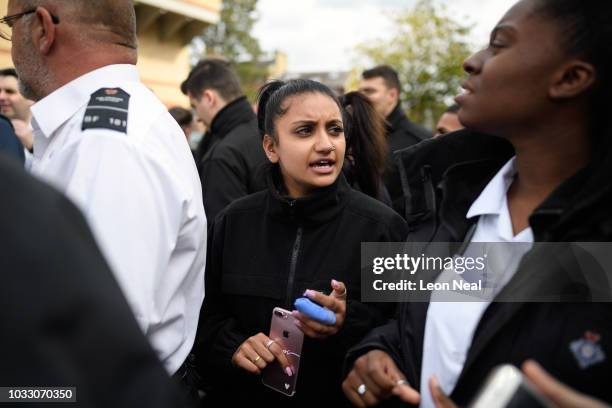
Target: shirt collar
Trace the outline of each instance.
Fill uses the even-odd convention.
[[[472,204],[467,214],[466,218],[471,218],[487,214],[500,214],[503,208],[506,198],[507,191],[512,183],[517,172],[515,165],[515,157],[512,157],[497,173],[491,180],[476,200]]]
[[[119,86],[121,83],[139,81],[139,75],[135,65],[123,64],[114,64],[97,69],[79,77],[59,88],[36,103],[31,107],[32,117],[32,127],[48,138],[90,100],[91,94],[101,88]]]

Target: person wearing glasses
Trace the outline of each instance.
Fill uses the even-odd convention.
[[[31,171],[56,186],[77,204],[84,213],[141,327],[170,374],[184,377],[187,358],[194,342],[200,307],[204,297],[203,276],[206,242],[206,224],[199,178],[184,134],[163,105],[141,82],[135,65],[137,61],[136,21],[133,2],[129,0],[97,0],[94,8],[91,1],[16,0],[8,2],[8,15],[1,20],[5,28],[12,28],[12,37],[4,30],[1,37],[12,42],[12,58],[19,76],[21,93],[33,101],[34,157]]]

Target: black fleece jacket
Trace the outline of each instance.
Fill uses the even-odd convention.
[[[385,322],[392,313],[391,305],[361,304],[360,267],[360,242],[404,241],[407,231],[404,220],[387,206],[350,188],[342,175],[334,184],[306,198],[294,200],[284,197],[277,188],[279,177],[276,168],[271,167],[268,189],[234,202],[220,214],[210,229],[206,274],[206,296],[201,313],[196,349],[199,371],[210,386],[208,405],[241,406],[245,403],[258,406],[303,406],[318,401],[330,406],[343,398],[341,388],[341,366],[345,352],[373,327]],[[346,320],[340,332],[324,341],[305,338],[295,397],[288,398],[263,386],[260,379],[232,366],[231,359],[238,346],[248,338],[260,332],[269,333],[272,310],[277,306],[293,311],[293,303],[307,288],[330,293],[331,278],[344,281],[348,292]]]

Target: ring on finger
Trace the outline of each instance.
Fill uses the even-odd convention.
[[[269,340],[265,343],[266,350],[267,349],[269,350],[272,345],[272,344],[276,343],[276,341],[271,339]]]
[[[361,384],[357,389],[357,393],[361,396],[362,396],[367,392],[367,388],[365,384]]]
[[[408,382],[406,380],[402,379],[401,379],[396,382],[396,384],[397,386],[402,385],[408,385]]]
[[[261,358],[262,357],[258,355],[255,359],[252,360],[252,361],[255,365]]]

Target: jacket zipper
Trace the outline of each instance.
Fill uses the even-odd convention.
[[[291,300],[292,296],[296,270],[299,253],[300,250],[303,231],[302,227],[298,227],[295,240],[293,246],[290,264],[289,274],[287,282],[286,296],[286,300],[285,304],[288,310],[291,308]]]

